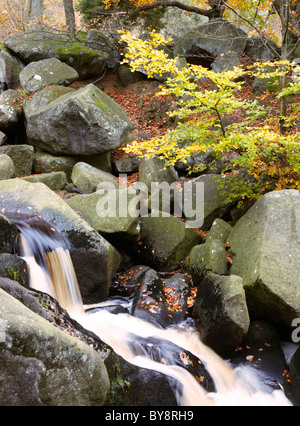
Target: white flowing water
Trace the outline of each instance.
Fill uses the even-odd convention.
[[[112,314],[104,309],[85,312],[83,307],[75,273],[69,252],[66,248],[57,247],[45,253],[45,263],[48,268],[48,272],[36,262],[33,250],[25,236],[21,233],[22,254],[29,267],[31,287],[47,293],[56,298],[59,302],[69,313],[71,317],[81,324],[84,328],[93,332],[104,342],[128,362],[141,368],[150,369],[164,374],[177,380],[180,385],[174,390],[178,405],[183,406],[288,406],[292,405],[280,389],[268,394],[262,386],[259,378],[253,370],[243,367],[233,369],[213,351],[201,342],[198,332],[193,329],[172,328],[162,329],[128,314]],[[157,338],[161,343],[170,342],[196,356],[205,366],[215,385],[215,392],[207,392],[187,370],[177,365],[167,364],[165,359],[160,362],[153,359],[146,350],[142,350],[140,345],[138,351],[134,350],[134,344],[140,340]],[[85,306],[87,311],[94,306]],[[106,303],[100,305],[105,308]]]

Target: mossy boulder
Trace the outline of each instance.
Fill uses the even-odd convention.
[[[48,187],[53,190],[62,190],[65,186],[67,179],[66,173],[62,171],[58,171],[58,172],[45,173],[41,174],[37,174],[29,176],[24,177],[23,179],[29,182],[35,183],[39,182],[44,184]]]
[[[110,386],[110,382],[106,368],[102,359],[98,353],[88,345],[56,328],[47,321],[31,311],[20,302],[1,289],[0,290],[0,335],[1,351],[0,355],[1,365],[0,378],[1,384],[0,405],[7,406],[95,406],[103,404]]]
[[[26,261],[22,258],[13,254],[8,253],[0,254],[0,277],[5,277],[11,280],[19,282],[23,287],[29,288],[29,273]]]
[[[131,199],[135,197],[135,193],[130,194],[130,189],[122,189],[116,188],[103,193],[99,191],[92,194],[82,195],[77,195],[67,200],[66,201],[69,206],[81,214],[84,219],[96,230],[100,233],[113,234],[119,234],[125,236],[137,236],[138,230],[139,219],[136,215],[131,215],[128,207]]]
[[[215,19],[203,24],[182,36],[177,39],[174,46],[174,56],[182,56],[186,57],[188,61],[196,58],[200,59],[203,58],[212,61],[221,54],[224,54],[229,51],[233,52],[240,57],[242,56],[245,49],[248,37],[246,33],[232,24],[228,21],[219,19]]]
[[[65,63],[56,58],[48,58],[50,59],[45,59],[28,64],[20,73],[20,84],[22,88],[31,91],[39,90],[44,87],[48,85],[62,85],[66,86],[77,80],[80,77],[76,70]]]
[[[131,131],[132,125],[125,112],[113,99],[92,84],[88,85],[78,90],[58,97],[54,100],[49,94],[49,90],[45,89],[31,99],[26,101],[24,108],[26,120],[26,130],[29,141],[35,147],[55,155],[91,155],[104,153],[118,148],[124,139]]]
[[[233,263],[230,270],[231,274],[238,275],[243,278],[246,295],[250,313],[255,317],[263,320],[290,327],[294,318],[300,318],[300,267],[299,263],[300,249],[299,237],[300,229],[300,195],[298,190],[282,190],[268,193],[261,197],[235,225],[228,237]]]
[[[5,46],[13,52],[27,64],[33,62],[51,58],[56,58],[66,63],[77,71],[81,79],[85,79],[91,77],[101,75],[105,67],[108,58],[108,54],[102,51],[89,48],[86,43],[77,40],[73,40],[65,34],[56,34],[48,32],[43,32],[35,31],[9,37],[4,41]]]

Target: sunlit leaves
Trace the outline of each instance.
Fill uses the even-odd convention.
[[[157,74],[166,76],[166,80],[158,95],[173,96],[176,107],[168,114],[177,120],[176,127],[163,135],[143,142],[137,141],[125,149],[132,153],[165,158],[167,165],[174,165],[179,162],[186,162],[190,157],[209,151],[217,158],[221,158],[225,153],[231,159],[222,172],[238,173],[240,179],[235,180],[231,189],[233,198],[237,195],[241,198],[256,199],[269,190],[291,188],[300,189],[300,164],[299,131],[281,134],[278,122],[279,115],[269,114],[267,101],[262,105],[255,99],[237,96],[243,89],[243,82],[246,75],[259,78],[280,78],[295,71],[292,64],[286,61],[280,61],[273,63],[255,64],[247,69],[236,67],[232,70],[218,73],[196,65],[178,67],[178,58],[170,58],[161,47],[166,41],[159,35],[153,31],[147,41],[135,38],[129,33],[122,33],[122,40],[126,42],[128,47],[125,58],[133,70],[146,69],[150,78]],[[300,92],[300,85],[296,78],[279,96],[286,96]],[[286,123],[292,126],[294,118],[292,113],[289,117],[285,117]],[[196,166],[201,170],[201,163]]]

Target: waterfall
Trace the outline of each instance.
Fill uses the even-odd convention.
[[[65,242],[61,234],[46,222],[39,218],[34,217],[26,220],[12,220],[17,226],[20,231],[15,246],[15,252],[19,254],[27,263],[29,272],[30,286],[35,289],[47,293],[56,299],[64,309],[73,314],[78,314],[83,313],[83,304],[75,272],[69,251]]]
[[[5,92],[6,86],[6,66],[5,62],[3,58],[0,58],[0,95],[4,90]]]
[[[69,252],[62,236],[52,227],[43,221],[32,218],[26,221],[14,220],[20,231],[17,242],[16,252],[23,256],[28,265],[30,274],[30,282],[32,287],[52,295],[69,312],[70,316],[87,329],[91,331],[111,347],[119,355],[128,362],[140,368],[154,370],[174,379],[178,382],[178,386],[173,389],[179,406],[288,406],[292,405],[281,390],[266,392],[261,383],[258,375],[245,367],[232,368],[210,348],[203,344],[197,331],[191,328],[174,328],[162,329],[128,314],[112,314],[104,308],[110,303],[101,303],[102,309],[91,309],[95,306],[83,306],[76,277]],[[152,341],[158,342],[162,346],[169,342],[196,356],[205,366],[215,385],[215,392],[207,392],[191,373],[176,364],[171,355],[167,360],[156,359],[149,351]]]

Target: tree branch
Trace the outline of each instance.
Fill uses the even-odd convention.
[[[195,13],[210,18],[212,17],[212,10],[210,9],[202,9],[197,7],[191,6],[184,4],[179,1],[175,0],[168,0],[164,1],[157,1],[153,3],[149,4],[147,4],[137,7],[134,11],[129,14],[129,17],[132,18],[138,15],[140,12],[145,11],[152,9],[159,8],[176,7],[182,10]]]

